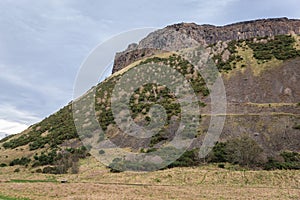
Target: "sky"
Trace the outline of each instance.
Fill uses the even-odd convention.
[[[241,21],[262,18],[272,18],[277,17],[300,18],[300,4],[298,0],[264,0],[175,0],[128,0],[124,1],[116,0],[42,0],[0,0],[0,127],[0,138],[7,134],[17,133],[55,112],[72,100],[73,87],[78,70],[85,59],[96,46],[117,34],[134,29],[149,27],[162,28],[171,24],[183,22],[194,22],[198,24],[204,24],[223,25]]]

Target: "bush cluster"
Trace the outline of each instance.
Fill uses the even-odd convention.
[[[235,55],[237,52],[237,46],[241,45],[240,44],[240,42],[238,41],[233,40],[233,41],[228,42],[227,46],[228,45],[227,49],[230,53],[230,55],[227,61],[223,61],[222,59],[222,55],[224,52],[221,53],[213,56],[212,59],[213,61],[217,61],[216,65],[219,71],[223,71],[227,72],[227,71],[231,70],[236,67],[236,63],[243,60],[243,58],[239,55]]]
[[[251,39],[235,41],[229,41],[227,49],[231,54],[228,60],[224,62],[222,59],[223,52],[219,54],[213,56],[213,60],[218,62],[216,63],[218,70],[226,72],[236,67],[236,63],[244,59],[240,56],[235,54],[237,53],[236,46],[241,46],[244,41],[253,51],[254,56],[258,61],[262,61],[264,62],[275,58],[279,60],[285,60],[293,58],[300,56],[300,50],[294,49],[295,40],[292,36],[288,35],[278,35],[268,41],[268,37],[262,37],[256,38],[255,42],[253,38]],[[258,42],[262,40],[266,42]],[[243,64],[242,67],[246,67]]]
[[[229,162],[227,163],[237,164],[241,166],[248,167],[252,168],[261,164],[261,155],[263,151],[261,147],[252,139],[249,137],[245,135],[244,135],[237,138],[232,139],[225,142],[219,142],[215,145],[210,153],[207,158],[207,161],[213,163],[222,163]]]
[[[194,149],[192,150],[188,150],[183,153],[178,159],[169,165],[168,166],[167,168],[182,167],[188,167],[195,166],[200,164],[200,161],[198,157],[198,153],[199,149]]]
[[[30,158],[22,157],[23,158],[18,159],[20,158],[15,159],[8,164],[11,166],[18,165],[22,165],[27,166],[31,161],[31,159]]]
[[[286,169],[292,170],[290,169],[296,170],[300,170],[300,154],[296,152],[291,152],[285,151],[280,154],[280,155],[283,159],[283,161],[278,159],[270,158],[269,158],[267,163],[265,163],[264,168],[264,169],[268,170],[283,169],[288,170]]]
[[[269,40],[265,43],[263,43],[255,42],[251,39],[246,40],[247,45],[252,49],[253,49],[254,54],[254,58],[258,60],[269,60],[273,58],[275,58],[279,60],[285,60],[299,56],[300,56],[300,51],[295,49],[293,46],[295,42],[295,40],[292,36],[288,35],[276,35],[273,40]],[[258,40],[263,39],[265,38],[258,38]]]

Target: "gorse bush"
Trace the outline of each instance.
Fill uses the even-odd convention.
[[[269,170],[282,169],[286,169],[292,170],[290,169],[296,170],[300,170],[300,154],[296,152],[289,152],[285,151],[280,154],[280,155],[283,159],[283,161],[279,160],[280,159],[275,159],[271,157],[269,158],[267,163],[265,163],[264,168],[264,169]]]
[[[18,159],[20,158],[15,159],[9,163],[10,166],[19,165],[28,165],[30,163],[31,159],[30,158],[22,157],[23,158]]]
[[[0,167],[6,167],[8,165],[6,163],[2,163],[1,162]]]
[[[227,143],[217,142],[213,148],[209,156],[209,157],[208,161],[214,163],[224,162],[228,162],[228,158],[226,146]]]
[[[240,166],[244,166],[252,168],[255,167],[263,168],[267,170],[282,169],[291,169],[300,170],[300,154],[296,152],[292,152],[284,151],[278,156],[283,159],[270,157],[266,163],[261,157],[263,152],[261,148],[257,144],[254,140],[246,136],[242,136],[222,143],[218,143],[214,146],[207,159],[208,162],[217,163],[222,163],[226,162],[234,164],[239,164]]]
[[[243,58],[239,55],[235,55],[237,52],[237,47],[239,44],[239,42],[234,40],[227,43],[228,46],[227,49],[230,53],[229,58],[225,61],[223,61],[222,56],[222,55],[224,52],[225,51],[221,52],[223,53],[217,54],[212,57],[212,60],[217,62],[216,65],[219,71],[228,71],[233,69],[234,68],[235,68],[236,63],[243,60]]]
[[[68,172],[69,171],[72,173],[78,173],[79,169],[79,164],[78,166],[79,159],[85,158],[85,157],[89,156],[89,154],[84,146],[83,146],[79,148],[68,148],[64,150],[52,149],[52,151],[48,153],[43,152],[39,155],[35,155],[34,157],[35,161],[31,167],[35,167],[47,165],[52,165],[43,168],[42,173],[57,174],[64,174]]]
[[[199,165],[200,162],[198,157],[198,153],[199,149],[192,149],[194,150],[189,150],[184,152],[178,159],[169,165],[168,164],[168,168],[179,167],[186,167]]]
[[[261,37],[254,39],[255,38],[245,40],[233,41],[229,41],[227,49],[230,53],[228,60],[224,61],[222,59],[223,52],[219,54],[214,55],[212,58],[213,61],[216,61],[216,65],[219,70],[227,72],[228,71],[236,68],[236,64],[244,59],[239,55],[237,55],[237,47],[243,47],[243,43],[245,42],[247,46],[253,50],[253,57],[259,61],[267,61],[273,58],[280,60],[285,60],[293,58],[300,56],[300,50],[294,49],[295,40],[292,36],[288,35],[277,35],[273,39],[266,37]],[[241,67],[245,67],[247,65],[243,64]]]
[[[42,152],[39,156],[37,155],[34,156],[34,160],[35,160],[34,164],[32,165],[33,167],[45,165],[50,165],[54,164],[54,162],[57,158],[57,149],[52,149],[52,151],[48,153]]]
[[[283,152],[279,155],[283,157],[285,162],[298,162],[300,165],[300,154],[296,152],[293,152],[285,151]]]
[[[15,134],[10,134],[12,135],[9,135],[5,137],[0,140],[0,143],[4,143],[5,142],[11,138],[15,136]]]
[[[292,36],[288,35],[278,35],[274,37],[274,39],[269,40],[265,43],[254,42],[252,39],[246,40],[247,45],[252,49],[253,49],[254,57],[255,58],[259,60],[269,60],[273,58],[275,58],[279,60],[285,60],[299,56],[300,56],[300,51],[295,49],[293,46],[295,42],[295,40]],[[258,38],[258,40],[260,39],[262,38]]]
[[[242,166],[253,167],[261,164],[261,159],[260,159],[263,152],[262,148],[252,139],[248,136],[244,135],[233,139],[231,139],[225,142],[219,142],[214,146],[212,150],[208,156],[207,161],[210,162],[215,163],[226,162],[234,164],[237,164]]]
[[[260,162],[260,156],[263,151],[262,149],[254,140],[247,136],[243,136],[230,140],[226,143],[226,150],[227,158],[230,163],[233,163],[238,164],[242,166],[254,166]]]

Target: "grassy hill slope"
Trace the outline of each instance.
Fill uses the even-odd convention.
[[[299,60],[300,54],[299,36],[280,35],[273,37],[255,38],[247,40],[224,42],[208,46],[207,50],[211,52],[211,58],[222,74],[228,97],[228,117],[219,143],[207,159],[211,162],[229,162],[236,163],[250,167],[248,163],[244,163],[241,158],[229,156],[229,152],[234,151],[242,152],[243,149],[255,146],[257,150],[255,156],[261,160],[252,160],[256,166],[274,168],[292,168],[299,169],[300,157],[298,153],[300,149],[300,118],[299,114],[300,90],[297,82],[300,76]],[[142,141],[118,132],[112,113],[110,99],[114,86],[124,73],[143,64],[152,63],[169,66],[184,75],[190,83],[198,97],[202,115],[201,125],[196,136],[191,136],[196,138],[189,150],[177,162],[169,167],[197,165],[203,161],[197,159],[197,150],[200,145],[209,122],[210,105],[209,92],[201,75],[195,70],[193,65],[177,54],[172,52],[146,58],[131,65],[100,83],[94,88],[96,92],[95,101],[95,109],[98,122],[105,133],[98,136],[98,142],[109,139],[123,148],[135,152],[151,152],[169,143],[172,138],[173,129],[177,127],[168,123],[172,119],[180,120],[181,116],[180,104],[176,100],[175,95],[163,85],[153,84],[147,84],[140,87],[130,99],[131,116],[135,122],[141,125],[146,125],[150,122],[148,113],[152,105],[159,104],[166,109],[167,122],[159,133]],[[89,157],[89,147],[82,146],[77,134],[73,119],[72,104],[70,104],[31,127],[22,133],[2,139],[0,143],[0,163],[2,167],[22,165],[36,172],[57,173],[78,172],[78,161]],[[84,125],[86,129],[85,138],[93,137],[98,128],[87,118]],[[89,114],[91,107],[87,107],[80,111]],[[88,93],[78,101],[83,102],[89,98]],[[242,149],[233,149],[231,144],[235,144]],[[272,88],[277,88],[274,92]]]

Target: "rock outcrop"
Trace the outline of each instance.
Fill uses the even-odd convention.
[[[204,46],[216,43],[219,41],[226,41],[246,39],[256,37],[273,36],[293,33],[296,34],[300,34],[300,20],[284,18],[276,18],[272,19],[264,19],[242,22],[224,26],[202,25],[198,25],[194,23],[183,23],[167,26],[166,28],[155,31],[151,33],[137,44],[133,44],[129,45],[128,49],[123,52],[117,53],[115,59],[113,69],[113,73],[125,67],[129,64],[144,57],[150,56],[156,53],[157,50],[175,51],[181,49],[193,46],[194,45],[204,45]]]

